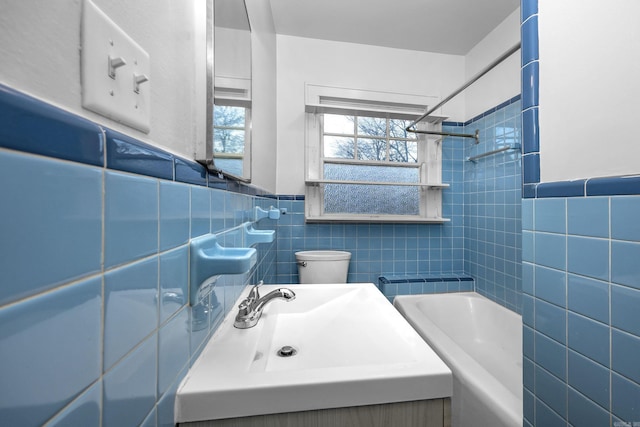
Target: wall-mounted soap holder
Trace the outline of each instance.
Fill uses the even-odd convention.
[[[259,243],[269,243],[274,242],[275,230],[263,230],[255,229],[252,223],[247,222],[243,226],[244,238],[245,246],[249,247]]]
[[[280,218],[280,210],[272,206],[267,210],[265,210],[257,206],[254,209],[254,221],[257,222],[263,219],[267,218],[276,220]]]
[[[190,302],[192,306],[197,305],[201,295],[205,295],[208,287],[202,287],[208,279],[214,276],[229,274],[242,274],[250,271],[257,261],[257,253],[255,248],[229,248],[220,246],[215,235],[209,234],[192,239],[190,245]]]

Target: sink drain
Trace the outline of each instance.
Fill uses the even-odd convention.
[[[277,351],[277,355],[281,357],[289,357],[293,356],[297,353],[297,349],[291,346],[283,346],[282,348]]]

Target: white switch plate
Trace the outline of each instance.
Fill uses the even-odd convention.
[[[82,21],[82,45],[81,64],[82,86],[82,106],[88,109],[146,133],[150,132],[150,94],[151,80],[149,55],[90,0],[84,0]],[[109,59],[121,58],[126,64],[115,68],[115,79],[109,76]],[[149,79],[140,84],[138,93],[135,92],[135,76],[145,75]]]

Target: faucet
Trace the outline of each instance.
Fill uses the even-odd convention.
[[[256,325],[262,314],[262,312],[266,304],[275,299],[284,299],[286,302],[295,299],[295,293],[287,288],[278,288],[261,297],[258,291],[258,287],[264,283],[261,281],[253,287],[246,298],[238,306],[239,310],[234,323],[234,327],[241,329],[247,329]]]

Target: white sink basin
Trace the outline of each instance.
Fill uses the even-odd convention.
[[[176,422],[184,422],[329,408],[356,406],[447,397],[452,395],[452,377],[449,369],[377,289],[372,283],[362,284],[284,285],[296,292],[296,299],[289,302],[274,300],[265,307],[262,317],[255,327],[243,330],[232,327],[237,309],[229,314],[188,373],[178,391],[176,399]],[[291,346],[298,351],[293,357],[281,357],[276,354],[283,346]],[[260,288],[262,296],[282,285],[265,285]]]

